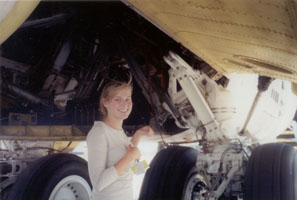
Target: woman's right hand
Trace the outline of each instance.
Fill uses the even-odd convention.
[[[127,154],[129,154],[132,158],[134,160],[139,160],[141,155],[139,149],[136,147],[130,144],[128,147],[128,150]]]

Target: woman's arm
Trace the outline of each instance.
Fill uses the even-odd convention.
[[[92,129],[88,135],[87,139],[88,151],[88,165],[89,175],[93,186],[97,191],[101,191],[118,179],[118,174],[117,170],[114,166],[107,168],[106,167],[108,148],[106,139],[104,135],[99,133],[103,130],[99,128],[92,128]]]

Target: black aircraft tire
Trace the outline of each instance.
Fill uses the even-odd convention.
[[[43,157],[37,160],[25,169],[17,179],[17,180],[13,187],[9,196],[9,200],[49,200],[49,198],[54,192],[57,187],[58,186],[68,193],[68,197],[72,195],[73,196],[79,199],[88,199],[91,191],[91,186],[88,174],[87,163],[86,161],[79,157],[71,154],[57,153],[59,154],[54,154]],[[59,196],[51,199],[61,199],[61,192]],[[64,183],[64,186],[60,185]]]
[[[244,187],[244,200],[297,200],[297,154],[295,150],[290,146],[285,144],[275,143],[261,145],[255,148],[249,160],[245,176]]]
[[[178,200],[182,199],[183,191],[189,171],[194,167],[197,159],[197,150],[187,147],[173,146],[163,150],[158,153],[152,161],[149,168],[146,173],[143,182],[140,193],[139,200],[170,200]]]

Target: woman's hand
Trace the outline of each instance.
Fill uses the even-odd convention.
[[[128,147],[128,151],[127,154],[129,154],[133,160],[140,160],[140,157],[141,155],[139,150],[138,147],[134,147],[133,145],[129,145]]]
[[[154,133],[153,129],[149,126],[145,126],[139,129],[135,132],[135,135],[146,136],[153,136],[154,134]]]
[[[143,136],[148,136],[150,137],[154,135],[155,134],[153,130],[150,126],[145,126],[137,130],[131,140],[131,143],[135,146],[137,146],[140,140]]]
[[[116,163],[115,163],[114,167],[116,168],[118,175],[121,175],[129,166],[132,161],[136,160],[140,160],[140,156],[141,156],[139,149],[131,144],[128,146],[128,150],[126,154]]]

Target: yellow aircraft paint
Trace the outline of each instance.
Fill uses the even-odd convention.
[[[31,1],[25,0],[20,0],[15,3],[13,7],[3,20],[0,23],[0,44],[2,44],[18,27],[23,23],[36,7],[39,3],[41,1],[37,0],[29,0]]]
[[[209,64],[219,72],[225,74],[233,72],[254,73],[271,77],[289,80],[297,83],[297,5],[296,0],[199,0],[123,0],[123,2],[138,12],[186,47]]]

